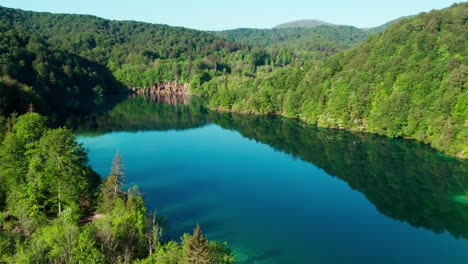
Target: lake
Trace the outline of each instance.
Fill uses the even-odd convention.
[[[89,151],[90,163],[104,178],[109,172],[112,160],[117,150],[122,155],[129,184],[136,184],[143,193],[149,210],[154,210],[166,218],[165,238],[178,240],[184,232],[191,232],[198,222],[206,236],[211,240],[227,241],[236,254],[239,263],[468,263],[468,206],[465,197],[468,187],[468,162],[445,156],[424,145],[412,141],[393,139],[367,134],[317,128],[298,121],[274,117],[218,113],[206,110],[198,100],[173,100],[145,97],[130,97],[103,109],[97,113],[71,118],[65,123],[79,134],[79,140]]]

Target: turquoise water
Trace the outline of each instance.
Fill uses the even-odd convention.
[[[466,163],[453,159],[445,159],[426,146],[402,140],[392,140],[375,136],[309,127],[296,121],[270,117],[258,117],[198,112],[191,115],[200,118],[192,127],[166,127],[152,130],[150,125],[136,129],[95,129],[101,132],[92,136],[80,136],[78,140],[88,148],[91,166],[103,176],[107,175],[116,151],[121,151],[129,183],[138,185],[145,196],[147,207],[167,217],[166,239],[177,239],[185,232],[191,232],[198,222],[209,239],[227,241],[236,254],[239,263],[468,263],[468,204],[453,201],[468,188]],[[179,123],[187,116],[168,114],[167,119]],[[182,111],[180,105],[174,112]],[[119,123],[126,119],[119,116]],[[86,134],[93,134],[89,127]]]

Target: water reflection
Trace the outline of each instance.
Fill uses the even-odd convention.
[[[114,131],[186,129],[199,127],[212,122],[224,128],[238,131],[245,137],[267,144],[278,150],[311,163],[321,168],[329,174],[347,182],[350,187],[364,194],[369,201],[373,203],[378,211],[385,215],[416,227],[423,227],[437,233],[447,231],[456,237],[468,238],[468,206],[464,201],[465,192],[468,188],[468,162],[438,154],[430,147],[412,141],[391,139],[375,135],[319,128],[305,124],[299,121],[274,117],[219,113],[208,111],[203,107],[203,102],[199,99],[132,96],[114,105],[113,109],[83,116],[72,116],[65,123],[79,133],[103,133]]]
[[[464,161],[440,155],[427,146],[411,141],[394,139],[368,134],[317,128],[298,121],[266,116],[250,116],[234,114],[221,114],[210,113],[211,119],[220,126],[240,132],[243,136],[269,145],[276,149],[287,153],[320,167],[330,175],[335,176],[347,182],[350,187],[363,193],[369,201],[373,203],[379,212],[398,220],[407,222],[413,226],[427,228],[438,234],[446,230],[456,237],[468,238],[468,208],[465,203],[455,202],[453,196],[464,194],[468,186],[468,163]]]
[[[201,99],[197,98],[191,98],[185,95],[158,95],[154,94],[144,96],[130,95],[124,100],[117,99],[114,103],[110,98],[108,104],[113,106],[105,110],[101,110],[88,114],[80,115],[82,114],[71,115],[64,121],[61,124],[73,129],[77,134],[100,134],[115,131],[138,131],[155,130],[186,129],[200,127],[209,123],[209,117]]]

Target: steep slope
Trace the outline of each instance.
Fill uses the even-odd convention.
[[[12,73],[14,65],[22,65],[23,61],[31,64],[36,57],[40,61],[44,56],[34,56],[29,60],[23,60],[20,55],[11,57],[11,52],[4,52],[0,56],[7,56],[5,64],[10,68],[2,71],[0,76],[8,76],[14,79],[29,78],[28,81],[17,80],[35,90],[50,86],[48,82],[55,82],[51,74],[53,70],[47,66],[56,67],[57,71],[69,69],[67,61],[71,58],[79,61],[74,64],[88,63],[87,69],[95,68],[107,72],[97,74],[95,70],[77,72],[92,75],[88,78],[72,78],[73,83],[66,82],[56,82],[57,90],[74,91],[88,86],[81,81],[89,79],[106,78],[114,78],[123,85],[134,88],[149,88],[158,84],[175,83],[196,83],[232,72],[254,76],[257,67],[266,64],[273,68],[289,64],[299,56],[285,50],[267,52],[259,47],[253,48],[248,45],[243,45],[203,32],[182,28],[130,21],[111,21],[92,16],[40,13],[0,7],[0,22],[6,30],[20,31],[24,41],[5,44],[5,50],[29,49],[28,39],[40,39],[42,49],[49,55],[54,55],[54,62],[40,64],[41,75],[51,79],[40,83],[34,82],[35,74],[31,67],[36,67],[36,62],[30,67],[16,68],[17,75]],[[4,81],[0,94],[2,111],[9,112],[15,111],[24,112],[31,99],[25,98],[31,96],[16,92],[15,96],[5,95],[5,93],[15,93],[4,87],[12,85],[12,82]],[[105,93],[107,88],[118,85],[107,85],[106,80],[91,83],[97,94]],[[51,98],[66,103],[61,91]],[[55,79],[58,73],[54,71]]]
[[[37,111],[46,112],[52,109],[59,111],[63,109],[72,109],[78,107],[77,100],[83,96],[93,97],[97,102],[104,94],[117,92],[121,87],[106,68],[96,63],[62,50],[52,49],[37,34],[30,34],[20,29],[16,29],[9,25],[0,23],[0,113],[25,112],[31,103]]]
[[[117,79],[128,86],[137,87],[149,87],[155,84],[173,81],[187,83],[197,74],[206,73],[213,75],[234,71],[241,71],[246,67],[250,68],[264,64],[267,54],[263,53],[257,58],[260,53],[252,54],[250,47],[229,41],[212,35],[208,33],[184,28],[130,21],[111,21],[92,16],[42,13],[24,11],[6,8],[0,8],[0,20],[13,26],[20,27],[30,33],[38,33],[51,47],[63,49],[109,68]]]
[[[211,107],[235,111],[282,114],[286,116],[297,117],[312,123],[324,126],[373,132],[392,137],[408,137],[430,144],[439,150],[462,157],[468,157],[468,101],[467,72],[468,46],[465,39],[468,34],[468,3],[461,3],[440,11],[434,11],[397,22],[382,34],[371,37],[367,42],[355,48],[335,55],[320,63],[308,63],[301,68],[293,67],[281,69],[252,78],[230,78],[228,84],[222,87],[226,80],[217,80],[220,88],[212,84],[201,86],[198,90],[200,94],[210,94]]]
[[[284,23],[281,24],[274,27],[274,28],[278,29],[283,28],[311,28],[323,25],[333,26],[333,24],[318,20],[310,19],[306,19],[304,20],[300,20]]]

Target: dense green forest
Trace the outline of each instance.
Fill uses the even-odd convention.
[[[0,21],[15,28],[19,28],[31,34],[38,34],[51,48],[62,49],[103,66],[107,67],[118,81],[129,87],[148,87],[154,84],[172,81],[183,83],[206,81],[215,76],[220,76],[227,73],[233,73],[243,75],[254,75],[256,67],[263,65],[274,67],[286,65],[299,58],[292,51],[283,49],[274,49],[267,52],[261,48],[248,45],[244,45],[221,38],[208,33],[184,28],[130,21],[111,21],[92,16],[78,15],[64,15],[45,13],[30,12],[0,7]]]
[[[231,111],[277,114],[300,119],[322,126],[366,131],[394,137],[413,138],[429,144],[442,151],[466,158],[468,151],[466,73],[467,69],[466,24],[467,3],[461,3],[446,9],[396,21],[384,33],[371,36],[367,42],[327,57],[338,50],[345,49],[363,40],[369,34],[357,28],[321,25],[311,28],[292,28],[268,30],[243,29],[213,34],[182,28],[128,21],[111,21],[89,16],[40,13],[0,8],[3,50],[0,89],[0,107],[3,112],[25,111],[31,102],[40,111],[59,97],[70,108],[77,107],[76,94],[92,95],[99,104],[101,95],[118,90],[121,84],[128,87],[149,87],[155,84],[167,82],[188,83],[191,92],[208,98],[211,107]]]
[[[36,113],[28,113],[18,117],[14,115],[3,121],[8,125],[2,126],[2,142],[0,146],[0,231],[0,263],[232,263],[234,259],[231,251],[225,243],[211,242],[204,237],[199,226],[194,229],[193,235],[184,234],[180,243],[164,240],[163,231],[163,224],[157,215],[147,212],[142,196],[136,187],[127,186],[122,158],[118,152],[113,162],[110,173],[103,182],[88,164],[87,154],[82,145],[78,144],[71,130],[64,128],[50,129],[46,128],[46,118]]]
[[[26,112],[31,104],[40,112],[58,111],[62,109],[79,107],[77,103],[79,97],[85,96],[99,101],[101,96],[118,91],[121,87],[106,67],[66,51],[52,48],[40,36],[26,32],[20,28],[16,28],[0,20],[0,113]]]
[[[214,34],[229,40],[254,46],[260,46],[267,49],[276,48],[274,49],[283,48],[292,50],[297,54],[301,54],[302,60],[323,58],[354,46],[365,41],[371,35],[383,32],[392,25],[407,17],[403,17],[388,22],[378,27],[361,29],[352,26],[336,25],[317,20],[300,20],[282,24],[277,26],[272,29],[263,29],[241,28],[237,29],[211,32]]]
[[[194,115],[192,110],[205,111],[200,102],[180,106],[175,114],[167,107],[153,104],[154,98],[148,97],[120,104],[109,110],[105,98],[112,94],[127,92],[127,87],[144,88],[167,82],[188,83],[191,93],[201,96],[213,110],[275,115],[300,119],[314,125],[376,133],[392,137],[414,138],[444,152],[464,158],[468,157],[468,48],[466,44],[468,13],[468,3],[461,3],[440,11],[435,11],[383,25],[380,29],[361,30],[353,27],[320,25],[312,28],[242,29],[214,33],[132,21],[111,21],[91,16],[36,13],[0,7],[0,161],[0,263],[192,263],[195,258],[205,263],[233,263],[233,254],[226,244],[208,241],[197,225],[192,235],[185,234],[179,242],[164,240],[162,224],[158,217],[148,212],[137,188],[126,185],[122,158],[117,154],[108,177],[103,181],[89,165],[86,151],[76,140],[71,130],[65,128],[47,129],[46,118],[34,112],[47,113],[51,119],[61,120],[55,113],[69,114],[93,106],[107,110],[84,117],[68,118],[69,126],[101,127],[103,131],[120,122],[133,129],[153,127],[182,129],[207,124],[206,112]],[[414,168],[414,180],[398,178],[398,169],[384,173],[386,182],[378,181],[382,173],[365,175],[372,185],[347,178],[345,171],[360,171],[361,160],[354,158],[364,156],[381,171],[372,158],[386,152],[376,139],[357,138],[358,146],[338,151],[327,145],[327,137],[342,135],[299,129],[300,142],[290,142],[289,127],[278,121],[271,122],[254,116],[243,134],[320,165],[332,174],[344,179],[353,187],[364,192],[383,213],[412,224],[467,237],[467,230],[455,219],[444,219],[445,213],[435,210],[431,201],[440,201],[440,193],[461,191],[465,182],[462,178],[443,179],[434,171],[435,182],[427,182],[418,175],[419,166],[434,166],[429,157],[427,164],[415,166],[407,156],[402,166]],[[228,128],[237,128],[235,115],[212,115],[209,119]],[[465,220],[467,215],[457,205],[441,204],[436,208],[447,208]],[[395,208],[399,198],[414,201],[412,208]],[[274,126],[285,133],[271,136],[261,132]],[[411,191],[422,186],[429,191],[415,197]],[[160,116],[174,114],[172,122],[162,124]],[[390,194],[383,188],[389,181],[395,188]],[[404,154],[405,146],[392,146]],[[324,141],[310,142],[310,137],[318,137]],[[131,115],[139,108],[145,115]],[[314,152],[308,152],[304,145],[313,146]],[[14,112],[27,113],[18,117]],[[458,169],[448,168],[458,175]],[[385,29],[383,33],[369,36]],[[437,168],[446,168],[442,163]]]
[[[350,48],[356,44],[364,42],[370,35],[367,31],[350,26],[332,26],[323,25],[310,28],[300,28],[250,29],[238,29],[214,32],[215,35],[237,42],[254,46],[260,46],[267,49],[289,49],[300,55],[302,59],[313,58],[317,59],[326,57],[339,51]]]
[[[441,151],[463,157],[468,157],[468,91],[466,82],[468,49],[466,44],[468,3],[461,3],[440,11],[434,11],[412,18],[399,21],[383,33],[372,37],[366,42],[352,49],[341,52],[322,61],[308,61],[300,67],[293,65],[270,71],[263,71],[259,67],[256,77],[225,75],[191,88],[193,92],[209,98],[211,108],[229,111],[284,115],[322,126],[371,132],[394,137],[413,138],[428,144]]]

